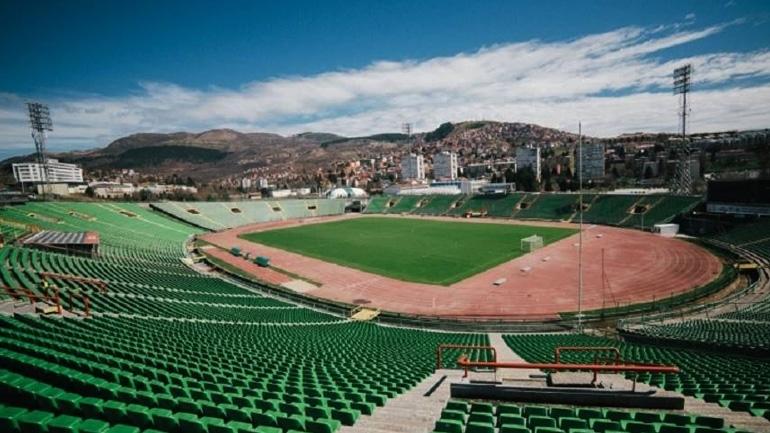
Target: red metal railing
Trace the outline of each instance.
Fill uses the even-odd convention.
[[[675,366],[648,364],[618,364],[614,365],[598,364],[575,364],[551,363],[500,362],[476,361],[470,361],[467,355],[463,354],[457,361],[457,364],[465,370],[464,377],[468,376],[468,369],[476,367],[484,367],[496,369],[500,368],[507,369],[537,369],[563,371],[590,371],[595,373],[604,372],[639,372],[662,373],[677,373],[681,370]]]
[[[63,312],[61,305],[61,301],[58,288],[54,287],[54,295],[43,295],[37,294],[28,289],[20,288],[14,288],[4,285],[2,285],[3,290],[8,294],[15,299],[19,299],[22,295],[28,298],[30,304],[33,304],[38,301],[50,302],[56,306],[57,310],[57,314],[62,314]],[[21,292],[21,295],[18,293]]]
[[[449,349],[453,349],[490,350],[492,353],[492,357],[495,362],[497,359],[497,354],[496,350],[493,346],[475,345],[442,344],[437,347],[436,354],[436,369],[441,369],[442,367],[443,352]],[[464,354],[463,356],[468,356]]]
[[[94,278],[82,277],[73,275],[56,273],[48,272],[42,272],[38,274],[43,278],[47,278],[73,281],[93,286],[97,288],[100,293],[107,293],[107,283],[99,279]]]

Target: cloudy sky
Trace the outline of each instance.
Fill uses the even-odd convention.
[[[678,99],[671,94],[671,70],[688,62],[695,68],[691,131],[706,131],[770,127],[770,2],[741,0],[678,2],[554,2],[542,7],[533,2],[388,1],[267,3],[224,1],[213,6],[202,2],[36,2],[0,2],[0,157],[27,153],[32,147],[23,103],[31,99],[50,104],[55,128],[48,138],[53,150],[96,148],[124,135],[139,132],[199,131],[224,127],[247,131],[266,131],[290,134],[313,130],[356,136],[398,130],[403,122],[412,122],[418,131],[431,130],[442,122],[485,119],[528,122],[575,131],[580,120],[589,136],[605,136],[634,131],[676,131]]]

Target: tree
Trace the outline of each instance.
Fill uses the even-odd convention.
[[[94,189],[90,186],[88,186],[85,190],[85,192],[84,192],[87,197],[93,198],[95,195]]]
[[[433,131],[426,134],[424,139],[429,142],[441,140],[450,134],[454,130],[454,126],[451,122],[447,122],[442,124],[437,128]]]
[[[516,176],[516,188],[520,190],[526,191],[530,191],[530,192],[539,190],[539,185],[534,172],[531,167],[525,167],[517,171]]]
[[[649,165],[645,167],[643,177],[644,175],[644,179],[649,179],[655,176],[654,175],[652,168]]]

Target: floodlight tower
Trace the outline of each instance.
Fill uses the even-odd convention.
[[[412,132],[412,124],[410,123],[403,123],[402,126],[402,133],[410,138],[411,138]]]
[[[673,78],[673,90],[675,95],[681,95],[680,97],[681,139],[680,143],[675,147],[679,161],[677,165],[672,187],[673,192],[680,194],[690,194],[692,190],[691,165],[691,153],[689,144],[686,133],[687,118],[689,115],[688,94],[690,90],[693,67],[689,63],[687,65],[674,69]]]
[[[42,171],[41,176],[42,191],[44,196],[47,189],[47,185],[49,180],[48,165],[47,159],[45,153],[46,131],[53,131],[52,122],[48,106],[37,102],[28,102],[27,105],[29,116],[32,137],[35,143],[36,151],[36,159],[39,167]]]

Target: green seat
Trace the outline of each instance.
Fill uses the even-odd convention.
[[[252,420],[253,424],[257,426],[278,427],[278,423],[275,415],[271,413],[252,413]]]
[[[102,406],[104,403],[104,401],[98,398],[91,397],[87,397],[79,400],[80,413],[86,418],[103,418],[103,413]]]
[[[141,433],[141,429],[137,427],[127,425],[119,424],[113,426],[108,429],[105,433]]]
[[[440,419],[436,421],[434,428],[434,432],[443,433],[463,433],[464,423],[460,421],[452,419]]]
[[[353,409],[332,409],[332,418],[339,421],[344,425],[352,426],[360,415],[360,411]]]
[[[470,410],[469,404],[467,402],[456,400],[449,400],[446,405],[445,408],[449,410],[453,410],[462,412],[467,414]]]
[[[661,414],[657,413],[649,412],[637,412],[634,416],[634,420],[640,422],[652,424],[656,423],[660,423],[662,420]]]
[[[440,419],[452,420],[456,420],[465,423],[466,419],[466,415],[464,412],[453,410],[448,409],[444,408],[441,413]]]
[[[481,422],[469,422],[466,427],[465,433],[495,433],[494,424],[485,423]]]
[[[309,406],[305,408],[305,413],[306,417],[313,419],[331,419],[331,410],[327,408],[323,407],[317,407]]]
[[[691,416],[683,414],[671,413],[666,413],[663,418],[663,422],[680,426],[685,426],[692,423],[692,419],[691,421]]]
[[[618,422],[605,419],[593,419],[589,421],[591,429],[597,432],[602,433],[609,431],[623,431],[622,425]]]
[[[497,415],[500,416],[506,414],[517,415],[521,415],[521,408],[515,405],[502,403],[497,406]]]
[[[569,433],[572,429],[588,429],[588,422],[584,419],[573,417],[560,417],[558,424],[559,424],[559,428]]]
[[[546,407],[538,406],[525,406],[522,412],[525,417],[535,416],[539,416],[543,417],[547,416],[548,411]]]
[[[186,433],[207,433],[207,429],[198,417],[197,415],[190,413],[186,413],[183,412],[175,414],[178,421],[180,431]]]
[[[77,417],[66,415],[61,415],[54,418],[47,423],[48,433],[77,433],[78,429],[77,428],[81,421],[81,419]]]
[[[494,414],[494,406],[489,403],[479,402],[475,402],[471,404],[471,413],[482,413],[492,415]]]
[[[247,423],[235,421],[231,421],[227,423],[226,427],[229,427],[233,433],[254,433],[258,430],[250,423]],[[213,426],[209,427],[215,429],[222,429],[222,426]],[[211,431],[208,433],[217,433],[212,431]]]
[[[655,425],[641,422],[637,421],[624,421],[624,430],[630,433],[656,433]]]
[[[495,425],[495,419],[493,415],[489,413],[483,412],[474,412],[472,411],[467,421],[469,423],[473,422],[489,424]]]
[[[606,418],[613,421],[622,421],[633,420],[633,417],[631,413],[622,411],[612,410],[608,410],[605,415]]]
[[[691,433],[690,428],[685,426],[680,426],[672,424],[664,423],[660,425],[658,432],[661,433]]]
[[[543,427],[556,428],[556,423],[555,419],[547,416],[533,415],[528,418],[529,429],[533,430],[539,427]]]
[[[313,433],[334,433],[340,428],[341,424],[340,422],[332,419],[307,419],[305,423],[306,431]]]
[[[80,395],[72,393],[62,393],[56,397],[56,400],[59,410],[64,413],[80,413],[79,402],[82,398]]]
[[[602,411],[598,409],[580,408],[577,412],[578,417],[587,421],[594,419],[602,419],[604,416]]]
[[[724,419],[715,417],[703,416],[696,416],[694,420],[694,424],[701,426],[713,428],[720,429],[724,427]]]
[[[530,430],[524,426],[520,425],[508,425],[504,424],[499,428],[499,433],[530,433]]]
[[[101,420],[91,419],[86,419],[79,424],[78,429],[78,433],[102,433],[106,432],[109,428],[109,424]]]
[[[15,432],[20,430],[18,423],[18,417],[27,412],[27,409],[21,408],[19,407],[7,406],[0,409],[0,431]]]
[[[498,416],[498,426],[506,425],[513,426],[526,426],[526,418],[519,415],[513,414],[502,414]]]
[[[537,427],[534,429],[534,433],[565,433],[564,431],[558,428],[548,427]]]
[[[557,407],[551,407],[549,415],[558,420],[564,417],[570,417],[574,418],[576,415],[574,410],[569,408]]]
[[[102,406],[103,413],[106,420],[112,424],[119,424],[127,421],[127,414],[126,409],[127,405],[122,402],[110,400],[110,401],[105,402]]]
[[[208,433],[236,433],[236,430],[229,424],[212,424],[207,426],[208,430]],[[253,429],[250,423],[241,423],[247,425],[249,429]]]
[[[154,427],[157,429],[170,432],[176,432],[179,428],[178,420],[170,410],[162,408],[153,408],[149,410],[149,416],[152,418]]]
[[[290,416],[279,416],[277,419],[278,425],[284,430],[290,430],[305,431],[305,426],[306,420],[304,416],[298,415],[292,415]]]
[[[46,433],[47,429],[47,423],[54,418],[53,413],[36,410],[22,414],[17,418],[21,433]]]

